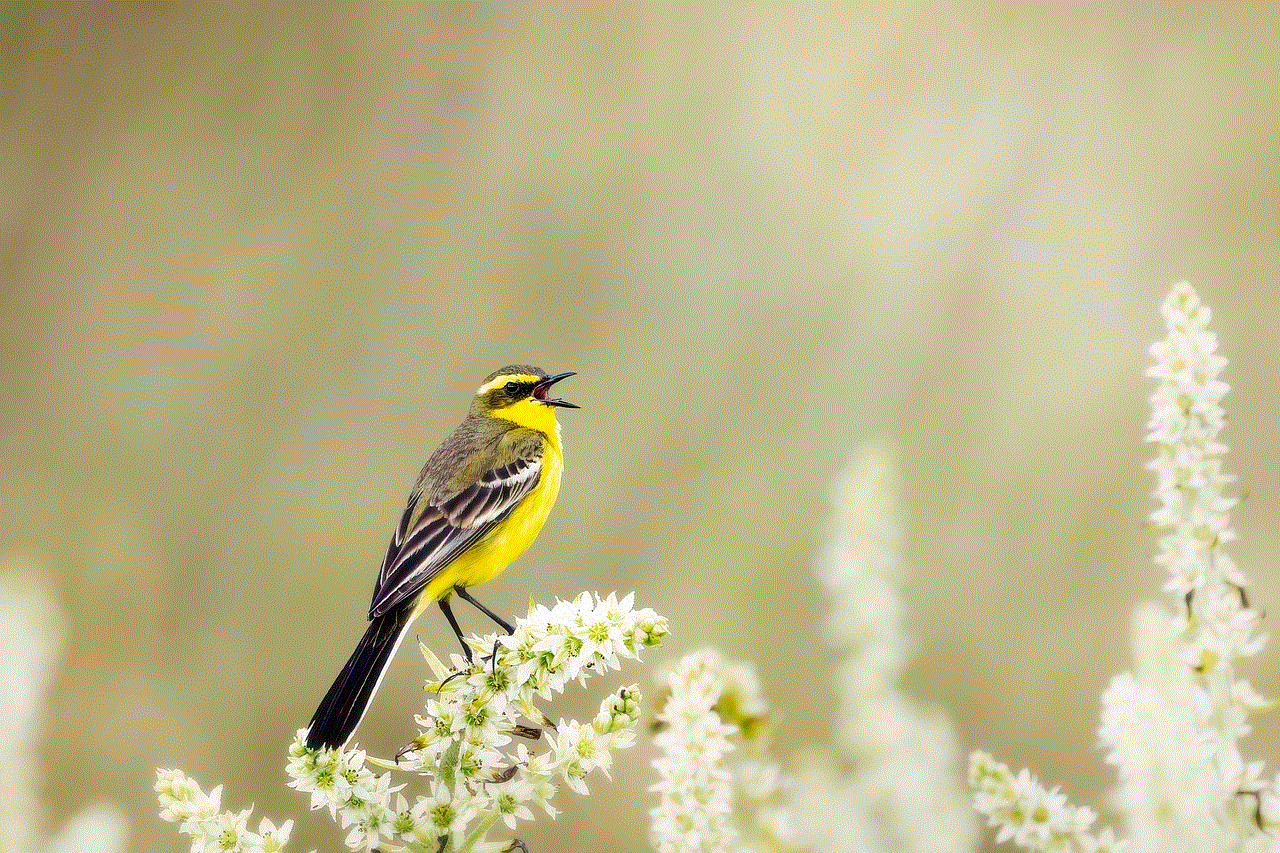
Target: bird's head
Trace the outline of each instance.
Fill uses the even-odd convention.
[[[550,396],[553,384],[575,374],[571,372],[549,375],[540,368],[522,365],[512,365],[493,372],[477,389],[473,403],[473,411],[480,415],[502,419],[549,434],[555,431],[556,424],[554,408],[580,408],[575,404]]]

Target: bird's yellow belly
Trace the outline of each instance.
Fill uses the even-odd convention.
[[[558,495],[562,470],[562,461],[558,453],[548,452],[543,463],[543,471],[535,488],[512,512],[510,516],[441,571],[426,587],[420,601],[419,610],[450,593],[454,586],[468,587],[484,583],[494,578],[531,545],[542,527]]]

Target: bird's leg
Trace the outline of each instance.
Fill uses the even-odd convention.
[[[464,640],[464,636],[450,606],[448,595],[439,599],[439,605],[458,639],[462,647],[467,662],[471,664],[472,658],[472,653],[469,647]]]
[[[463,599],[473,605],[490,618],[496,623],[509,635],[514,632],[513,626],[494,613],[474,598],[466,591],[465,587],[459,586],[455,586],[454,591]]]
[[[492,651],[490,656],[491,670],[491,675],[496,675],[496,665],[497,657],[500,641],[499,637],[495,637]]]

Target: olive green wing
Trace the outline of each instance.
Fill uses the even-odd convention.
[[[458,490],[437,490],[432,494],[418,488],[412,495],[391,542],[377,581],[368,617],[373,619],[415,596],[446,567],[484,536],[500,525],[537,484],[542,470],[542,454],[527,448],[513,459],[485,470],[473,484]]]

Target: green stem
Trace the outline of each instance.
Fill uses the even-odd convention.
[[[495,810],[485,815],[481,820],[477,826],[467,838],[462,846],[456,853],[467,853],[467,851],[471,851],[476,844],[483,840],[488,831],[499,818],[499,813]]]

